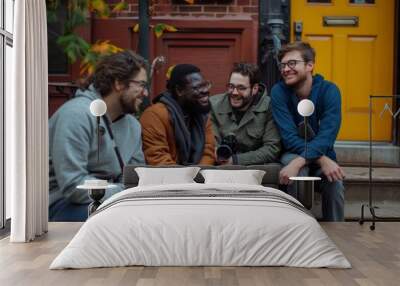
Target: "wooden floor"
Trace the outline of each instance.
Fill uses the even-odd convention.
[[[7,238],[0,241],[0,286],[35,285],[69,286],[92,285],[132,285],[143,286],[164,285],[168,286],[189,285],[244,285],[248,286],[275,285],[375,285],[400,285],[400,223],[378,223],[375,231],[370,231],[367,223],[363,226],[349,222],[347,223],[322,223],[323,227],[343,252],[352,264],[353,268],[348,270],[328,269],[311,269],[280,267],[132,267],[79,270],[48,270],[50,263],[72,237],[80,227],[80,223],[50,223],[49,233],[42,238],[28,244],[10,244]]]

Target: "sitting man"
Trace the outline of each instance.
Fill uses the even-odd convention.
[[[104,198],[106,198],[123,189],[121,182],[123,164],[144,164],[144,155],[142,149],[140,123],[130,114],[136,112],[144,97],[148,95],[147,86],[147,65],[144,59],[130,51],[123,51],[103,58],[97,65],[94,73],[88,80],[84,90],[78,90],[74,98],[64,104],[49,120],[49,145],[50,167],[49,171],[50,183],[50,202],[49,218],[53,221],[84,221],[87,217],[87,207],[90,200],[85,190],[75,188],[89,179],[106,179],[118,186],[107,190]],[[99,130],[101,134],[100,142],[99,159],[98,158],[96,117],[91,114],[89,107],[94,99],[103,99],[107,107],[107,113],[101,119]]]
[[[320,75],[313,76],[315,53],[314,49],[307,43],[295,42],[282,48],[278,56],[280,62],[279,66],[283,80],[275,85],[271,92],[273,114],[282,138],[285,152],[281,160],[285,166],[280,173],[280,183],[288,185],[288,192],[292,195],[296,193],[295,185],[288,179],[293,176],[305,176],[309,175],[322,176],[322,181],[318,189],[322,196],[322,211],[324,220],[331,221],[344,221],[344,188],[342,182],[344,175],[343,171],[336,161],[336,155],[334,149],[334,145],[341,123],[341,96],[338,87],[331,82],[327,81]],[[307,128],[310,132],[305,133],[303,117],[297,112],[297,104],[304,99],[310,99],[315,104],[315,111],[309,118]],[[308,138],[307,154],[305,151],[304,136]]]
[[[257,65],[246,63],[235,63],[232,69],[227,87],[227,93],[213,96],[210,98],[211,108],[211,117],[214,131],[217,141],[220,145],[217,149],[217,162],[221,164],[247,165],[256,164],[264,164],[277,161],[279,157],[281,147],[279,134],[273,120],[270,101],[265,88],[260,82],[260,74]],[[223,146],[229,146],[230,150]]]
[[[192,165],[196,164],[207,165],[213,165],[215,161],[214,158],[214,138],[209,117],[209,90],[211,86],[210,82],[204,80],[199,68],[193,65],[187,64],[179,64],[174,67],[167,85],[167,90],[155,98],[152,105],[145,110],[140,119],[142,126],[142,134],[143,148],[147,164],[152,165]]]

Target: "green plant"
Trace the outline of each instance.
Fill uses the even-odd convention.
[[[178,30],[174,26],[162,23],[159,23],[155,25],[150,25],[150,28],[153,30],[156,37],[159,38],[162,36],[165,31],[171,32],[175,32]],[[140,27],[139,24],[135,24],[133,28],[134,33],[135,32],[138,32]]]
[[[70,62],[73,63],[81,58],[81,69],[80,71],[82,76],[89,75],[93,72],[96,63],[101,56],[123,50],[107,40],[103,41],[98,41],[95,43],[89,43],[76,33],[77,28],[88,24],[88,17],[91,13],[92,15],[104,19],[108,19],[111,13],[119,12],[128,9],[128,4],[123,0],[116,4],[110,5],[104,0],[46,0],[48,22],[53,22],[57,21],[57,11],[61,1],[68,1],[67,10],[67,19],[64,25],[63,33],[58,37],[57,42],[62,48],[66,54]],[[159,23],[151,27],[157,37],[161,37],[165,31],[174,32],[178,30],[174,27],[163,23]],[[138,24],[132,29],[137,32],[139,28]]]
[[[105,0],[69,0],[67,6],[67,19],[64,25],[62,34],[58,37],[57,42],[62,48],[66,54],[70,62],[72,63],[81,58],[81,75],[91,74],[97,61],[100,56],[122,50],[108,41],[99,41],[95,43],[89,43],[76,33],[77,28],[88,24],[88,16],[91,13],[100,18],[106,19],[110,16],[110,12],[118,12],[127,9],[128,5],[124,0],[114,5],[112,10],[110,9],[110,5],[105,2]],[[47,10],[47,17],[49,22],[53,22],[57,21],[57,10],[60,5],[60,0],[46,0]]]

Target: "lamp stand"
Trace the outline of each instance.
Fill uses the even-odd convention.
[[[304,142],[305,146],[304,144],[305,148],[305,159],[307,162],[307,118],[308,117],[304,116]]]
[[[97,163],[99,163],[99,159],[100,147],[100,127],[99,129],[100,125],[100,116],[96,116],[97,126]]]

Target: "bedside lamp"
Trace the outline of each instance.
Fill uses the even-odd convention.
[[[99,158],[100,140],[100,131],[99,127],[100,123],[100,117],[104,115],[106,113],[107,109],[106,103],[103,100],[99,99],[95,99],[97,100],[93,100],[90,105],[90,111],[93,116],[96,116],[97,126],[97,160],[99,163]]]
[[[311,209],[313,204],[314,196],[314,182],[322,179],[319,177],[315,177],[307,176],[301,177],[298,176],[294,177],[290,177],[289,180],[296,181],[297,187],[297,195],[296,193],[297,198],[307,209]],[[312,101],[307,99],[303,99],[298,103],[297,110],[299,114],[303,116],[304,120],[304,151],[306,159],[307,157],[307,141],[308,133],[307,128],[308,122],[307,118],[314,113],[315,107]],[[299,182],[303,182],[305,188],[299,194]]]
[[[307,129],[307,118],[313,114],[315,109],[314,105],[312,101],[307,99],[304,99],[300,101],[297,107],[297,110],[299,114],[303,116],[304,120],[304,131],[305,151],[305,157],[307,157],[307,136],[308,138]]]
[[[76,187],[79,189],[84,189],[88,191],[88,194],[92,201],[88,207],[88,217],[101,205],[101,199],[105,196],[106,189],[114,187],[114,185],[108,184],[107,180],[93,179],[88,179],[90,180],[85,180],[84,184]],[[97,128],[97,160],[99,163],[100,141],[100,118],[106,113],[107,109],[106,103],[100,99],[96,99],[91,102],[90,107],[90,111],[93,116],[96,116]]]

